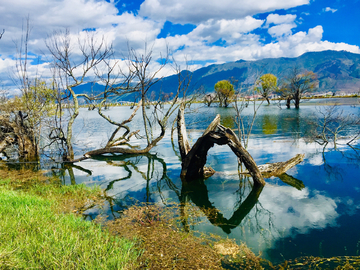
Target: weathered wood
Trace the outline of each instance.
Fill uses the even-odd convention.
[[[193,146],[190,151],[188,151],[189,145],[187,140],[186,129],[183,112],[180,108],[178,116],[178,137],[179,147],[182,159],[182,165],[181,178],[187,181],[191,181],[199,178],[211,176],[214,172],[214,170],[204,167],[206,163],[207,155],[208,150],[216,144],[221,145],[227,144],[235,154],[245,165],[253,179],[255,185],[265,185],[265,182],[252,157],[242,146],[240,141],[232,130],[220,125],[220,115],[217,115],[207,128],[201,137],[196,142]]]
[[[284,162],[269,163],[261,165],[258,166],[259,169],[262,175],[268,178],[272,176],[278,176],[284,173],[291,168],[302,162],[305,156],[305,154],[297,154],[296,156]],[[248,170],[245,171],[241,173],[243,174],[250,174]]]
[[[182,159],[184,159],[190,150],[191,148],[189,143],[188,140],[185,122],[184,114],[184,110],[183,106],[180,106],[178,113],[177,122],[178,142],[180,154]]]
[[[245,166],[249,172],[253,179],[255,185],[260,185],[264,186],[265,182],[260,171],[259,170],[256,164],[256,163],[252,157],[248,152],[242,145],[240,141],[236,135],[231,129],[218,125],[220,129],[224,132],[226,137],[229,139],[228,144],[229,146],[242,163],[244,163]]]
[[[227,144],[228,141],[227,138],[217,133],[218,132],[208,130],[206,134],[200,137],[193,146],[189,152],[182,161],[182,166],[181,177],[187,181],[190,181],[198,178],[207,177],[211,176],[213,174],[209,173],[209,169],[208,167],[204,176],[204,167],[206,163],[208,150],[213,147],[215,143],[219,145]],[[216,127],[214,125],[214,130]],[[212,169],[210,171],[214,172]]]

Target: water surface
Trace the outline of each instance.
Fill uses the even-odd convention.
[[[315,143],[306,142],[301,137],[308,127],[307,120],[314,118],[322,104],[316,100],[303,103],[300,110],[290,109],[280,109],[277,105],[262,106],[258,113],[249,142],[248,150],[258,164],[287,160],[299,153],[305,153],[305,160],[282,176],[266,179],[267,185],[261,190],[252,189],[251,179],[238,175],[237,158],[227,146],[216,146],[209,151],[208,164],[218,172],[203,183],[191,184],[182,184],[180,177],[181,163],[178,154],[171,144],[170,131],[165,137],[149,154],[141,156],[109,156],[77,163],[78,167],[69,168],[64,179],[66,184],[97,184],[104,188],[111,204],[107,205],[107,212],[112,219],[120,216],[122,210],[136,202],[151,202],[166,205],[170,202],[182,203],[213,211],[217,216],[205,216],[203,222],[190,228],[236,239],[239,243],[244,241],[257,255],[260,251],[263,257],[275,262],[307,255],[327,257],[345,255],[358,255],[360,246],[360,175],[360,152],[355,148],[340,144],[335,150],[331,145],[325,148]],[[81,113],[82,118],[77,119],[74,142],[77,154],[103,146],[112,131],[112,127],[100,119],[95,111],[88,111],[84,109]],[[205,107],[201,105],[196,105],[197,111],[185,115],[190,139],[193,144],[215,116],[221,114],[223,125],[236,129],[234,118],[234,110],[230,108]],[[124,119],[131,114],[129,107],[110,108],[106,113],[116,119]],[[359,113],[359,107],[352,105],[342,105],[341,109],[348,113]],[[133,128],[142,128],[139,114],[131,124]],[[85,213],[91,218],[97,216],[97,210],[93,209]],[[253,115],[250,107],[243,112],[244,117]],[[145,144],[140,140],[135,143],[141,146]]]

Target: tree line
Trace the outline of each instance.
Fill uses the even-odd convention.
[[[301,99],[307,94],[315,91],[318,86],[318,82],[316,74],[311,71],[301,70],[295,66],[283,80],[279,85],[278,78],[273,74],[269,73],[263,75],[256,79],[252,87],[250,87],[249,91],[243,91],[240,85],[239,89],[235,90],[235,87],[238,83],[236,79],[232,78],[225,80],[218,81],[214,86],[214,93],[205,94],[204,102],[208,107],[214,102],[218,102],[220,107],[228,107],[235,99],[242,98],[253,99],[259,96],[269,104],[270,104],[270,99],[272,94],[277,94],[282,99],[286,101],[286,107],[290,108],[292,100],[296,109],[299,109]]]

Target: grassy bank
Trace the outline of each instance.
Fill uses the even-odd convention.
[[[77,205],[89,201],[85,198],[96,197],[99,193],[99,189],[90,189],[84,186],[61,186],[54,183],[46,183],[35,178],[31,180],[15,179],[0,180],[0,269],[28,269],[32,268],[39,269],[132,269],[136,267],[139,252],[135,247],[135,242],[123,238],[115,237],[95,223],[85,221],[80,217],[70,213],[65,214]]]
[[[259,258],[243,245],[239,246],[231,241],[196,237],[191,233],[185,232],[178,223],[178,218],[173,218],[173,213],[180,210],[171,207],[165,208],[154,206],[133,206],[124,212],[121,219],[104,223],[101,227],[95,223],[82,220],[79,214],[89,206],[102,203],[102,191],[99,187],[89,188],[83,185],[63,186],[57,179],[44,177],[41,173],[28,171],[0,169],[0,251],[0,269],[27,269],[31,268],[42,269],[175,269],[223,269],[224,264],[231,265],[237,256],[237,269],[248,269],[248,266],[259,266]],[[136,243],[125,239],[137,239]]]

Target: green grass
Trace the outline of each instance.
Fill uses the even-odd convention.
[[[72,214],[59,214],[57,202],[52,199],[43,198],[38,195],[30,194],[19,191],[8,190],[6,181],[2,181],[0,187],[0,269],[28,269],[32,268],[40,269],[132,269],[139,254],[132,241],[113,236],[101,229],[100,225],[86,221]],[[64,194],[80,191],[75,189],[86,189],[82,187],[66,187],[59,189],[50,189],[44,186],[37,186],[35,192],[55,198],[54,192]]]

